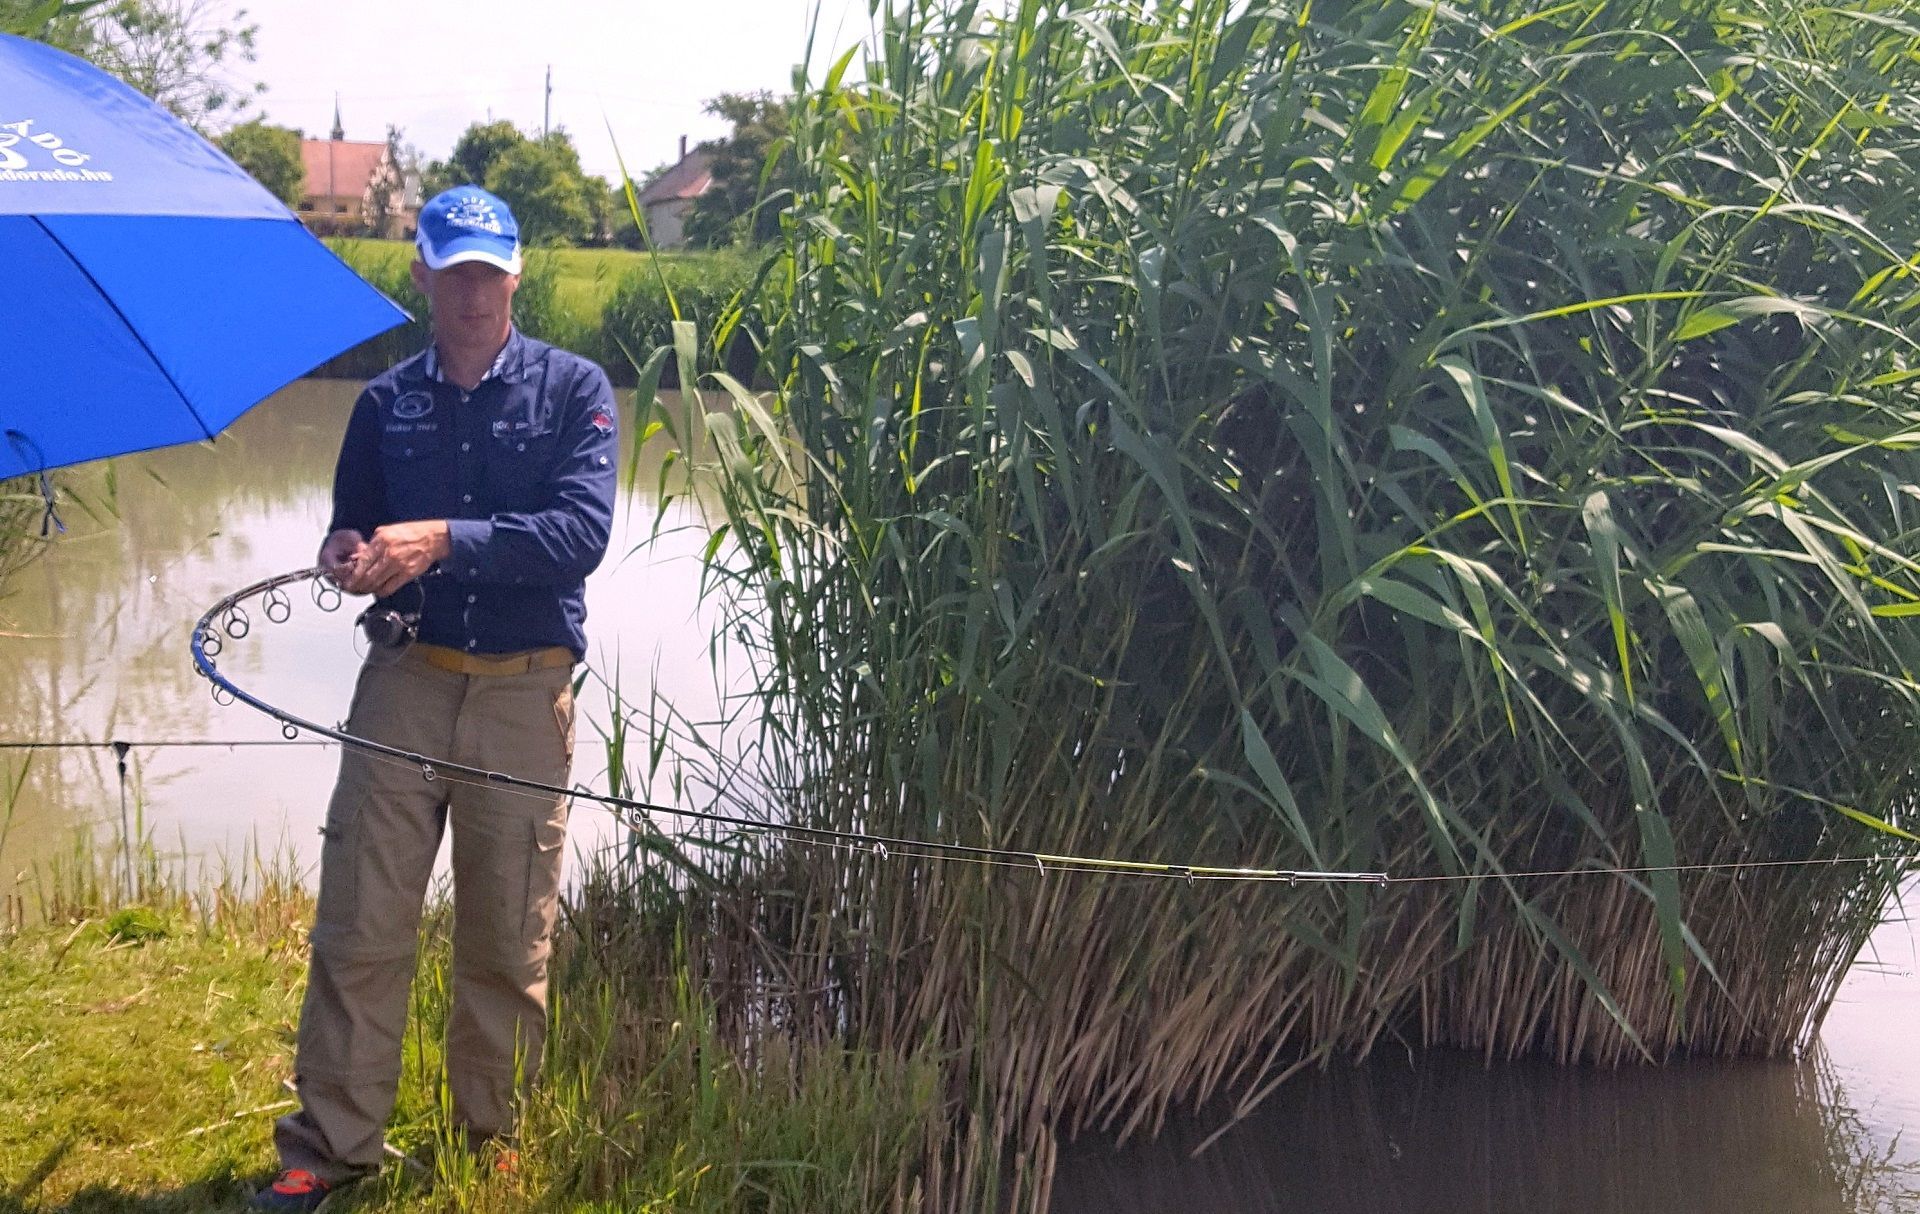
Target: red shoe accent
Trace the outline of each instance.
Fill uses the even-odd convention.
[[[518,1151],[510,1148],[503,1148],[496,1152],[492,1167],[493,1172],[498,1175],[509,1176],[516,1175],[519,1170],[520,1159]]]
[[[291,1169],[286,1172],[271,1186],[275,1192],[291,1196],[300,1196],[309,1194],[317,1190],[324,1192],[330,1187],[322,1182],[311,1172],[300,1169]]]

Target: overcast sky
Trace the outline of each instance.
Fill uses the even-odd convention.
[[[266,118],[323,138],[331,126],[336,91],[348,139],[380,140],[391,122],[429,158],[443,158],[469,122],[491,116],[512,120],[531,133],[541,128],[545,71],[552,66],[552,122],[573,134],[587,172],[613,178],[617,168],[608,123],[633,174],[675,158],[680,134],[696,142],[723,133],[726,125],[701,113],[701,101],[723,91],[786,90],[805,46],[815,0],[464,0],[457,4],[411,0],[252,0],[242,5],[259,28],[257,62],[239,69],[269,86],[260,106]],[[822,11],[816,65],[863,38],[870,28],[865,0],[819,0]]]

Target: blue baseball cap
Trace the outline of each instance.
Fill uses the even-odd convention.
[[[484,262],[511,274],[521,273],[522,263],[517,224],[505,201],[474,185],[460,185],[443,191],[424,204],[419,213],[416,242],[421,260],[432,270],[472,261]]]

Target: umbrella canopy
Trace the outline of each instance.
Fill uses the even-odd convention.
[[[359,278],[301,225],[292,212],[213,146],[155,103],[89,64],[40,43],[0,34],[0,391],[0,478],[176,443],[211,438],[249,407],[326,359],[407,319],[403,311]]]

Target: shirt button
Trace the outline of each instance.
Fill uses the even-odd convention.
[[[463,494],[461,499],[464,504],[471,504],[472,500],[472,494]]]
[[[404,448],[404,454],[410,458],[413,454],[413,448]]]
[[[467,597],[467,604],[475,604],[477,600],[477,595],[470,593]]]
[[[462,442],[461,449],[463,452],[467,452],[471,450],[471,442]]]
[[[477,641],[473,640],[469,640],[466,645],[466,650],[473,651],[477,646]]]
[[[469,567],[468,572],[469,577],[478,577],[478,572],[477,567]]]
[[[516,450],[523,453],[526,449],[526,444],[523,442],[516,445]]]

